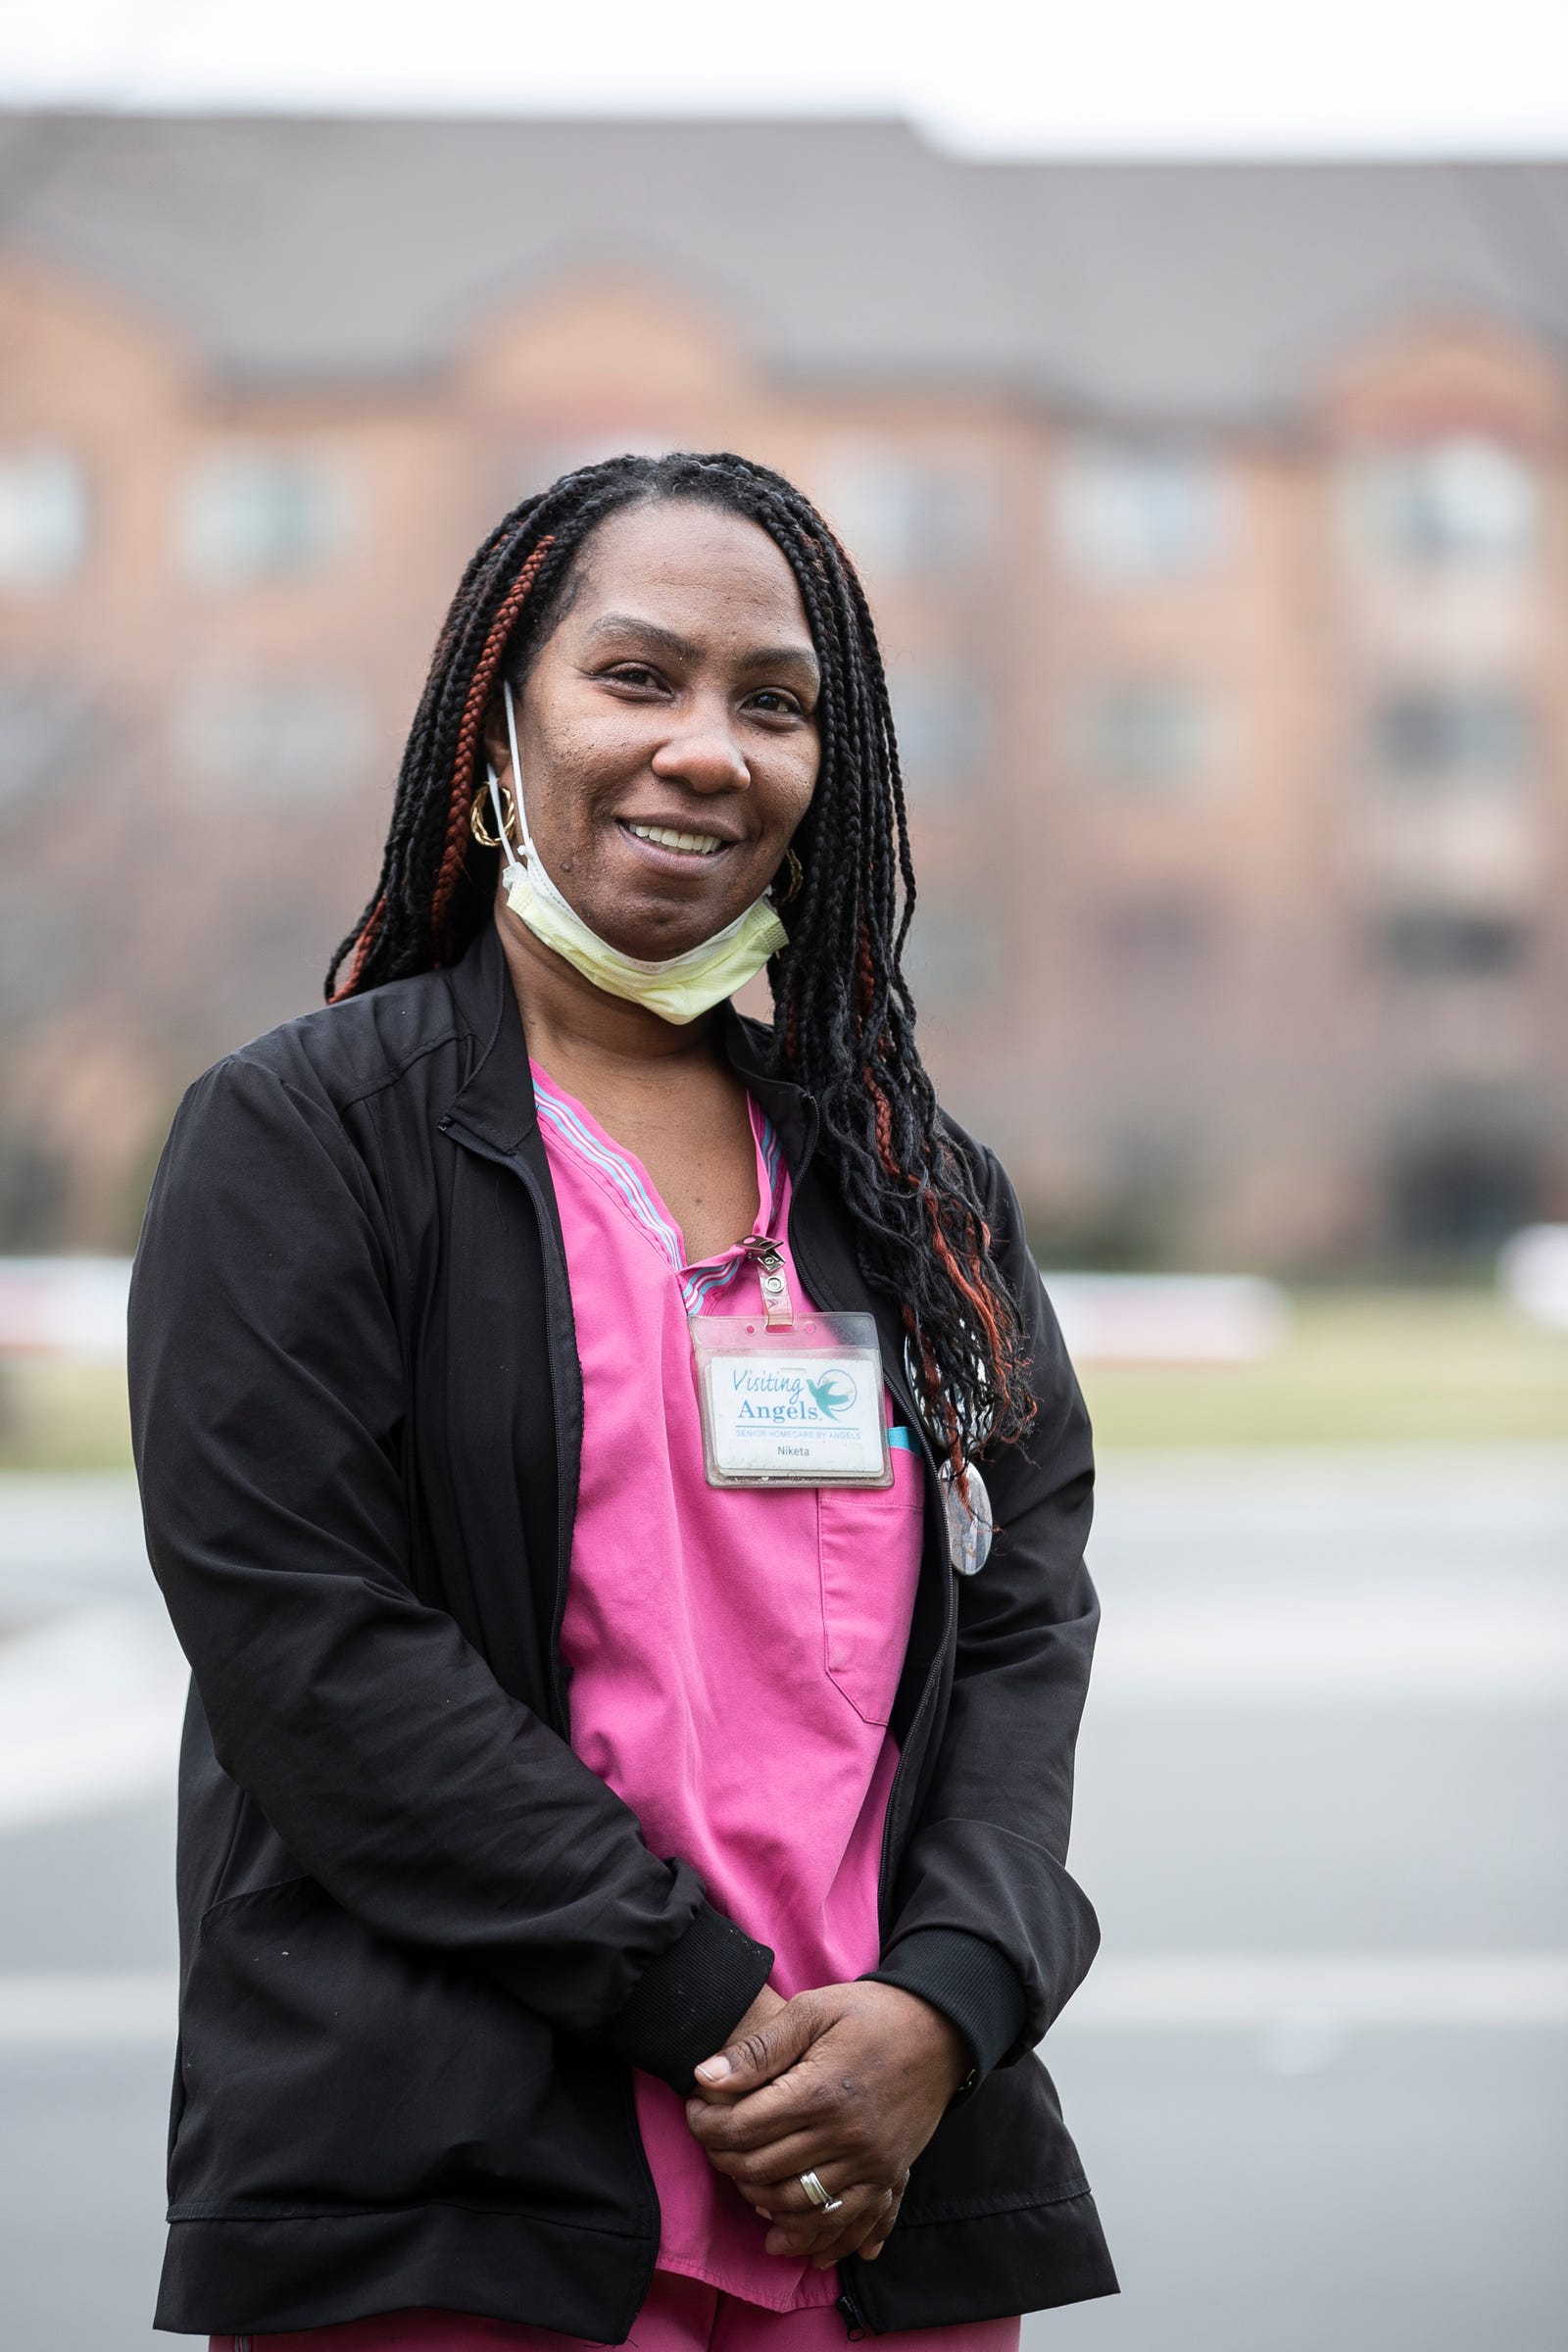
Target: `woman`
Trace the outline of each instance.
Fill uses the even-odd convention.
[[[1082,1558],[1092,1483],[1088,1422],[1004,1176],[935,1108],[898,958],[913,892],[893,733],[874,631],[852,565],[813,508],[777,475],[737,458],[680,456],[589,466],[509,514],[472,559],[450,612],[407,749],[378,892],[328,975],[329,1005],[231,1054],[189,1091],[155,1182],[132,1293],[133,1415],[151,1555],[194,1676],[181,1771],[182,2005],[171,2141],[171,2241],[156,2324],[235,2346],[558,2348],[564,2336],[661,2351],[816,2352],[849,2333],[942,2335],[941,2352],[1012,2352],[1021,2311],[1115,2290],[1092,2201],[1034,2045],[1088,1968],[1098,1931],[1065,1867],[1072,1752],[1097,1613]],[[727,997],[768,961],[773,1028],[740,1019]]]

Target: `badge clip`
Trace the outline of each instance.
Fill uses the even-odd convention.
[[[741,1245],[759,1270],[765,1327],[769,1330],[792,1329],[794,1325],[794,1307],[788,1288],[783,1256],[770,1237],[752,1235]]]

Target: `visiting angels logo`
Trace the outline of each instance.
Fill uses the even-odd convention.
[[[828,1420],[837,1421],[854,1405],[858,1392],[857,1385],[852,1376],[843,1370],[834,1367],[815,1380],[808,1380],[807,1387],[817,1407]]]
[[[744,1363],[732,1366],[727,1374],[732,1393],[739,1400],[735,1418],[740,1422],[809,1422],[817,1420],[841,1427],[858,1400],[858,1387],[854,1375],[839,1364],[828,1365],[815,1376],[800,1365],[771,1366]]]

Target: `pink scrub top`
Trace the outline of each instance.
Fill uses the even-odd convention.
[[[682,1237],[641,1164],[534,1063],[539,1123],[560,1208],[585,1398],[580,1479],[563,1633],[573,1748],[635,1811],[654,1854],[683,1858],[701,1874],[712,1902],[777,1954],[770,1982],[783,1994],[858,1978],[880,1959],[877,1885],[884,1817],[898,1751],[887,1726],[907,1642],[921,1548],[923,1490],[919,1456],[896,1431],[891,1489],[716,1489],[707,1485],[688,1313],[750,1313],[760,1307],[760,1278],[741,1242],[701,1265],[687,1264]],[[762,2251],[766,2226],[710,2164],[686,2125],[683,2099],[657,2078],[634,2074],[637,2114],[662,2215],[658,2266],[774,2313],[833,2303],[838,2274]],[[790,1182],[771,1124],[752,1102],[760,1205],[752,1233],[775,1237],[797,1314],[810,1308],[786,1242]],[[498,2323],[428,2312],[407,2352],[453,2352],[498,2341]],[[292,2337],[327,2348],[358,2333],[357,2323]]]

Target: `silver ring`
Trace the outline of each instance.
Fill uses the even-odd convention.
[[[798,2176],[799,2182],[811,2205],[822,2212],[830,2212],[841,2208],[843,2200],[829,2193],[814,2171],[807,2171]]]

